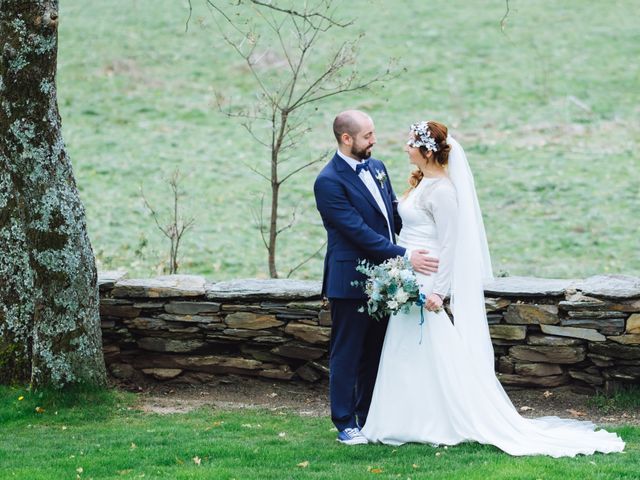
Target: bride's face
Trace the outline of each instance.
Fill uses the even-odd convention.
[[[413,147],[407,144],[405,144],[404,150],[408,155],[410,163],[419,167],[426,165],[427,161],[422,155],[419,148]]]

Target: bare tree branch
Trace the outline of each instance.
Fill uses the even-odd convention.
[[[188,0],[189,14],[185,24],[185,33],[189,32],[188,31],[189,24],[192,17],[193,7],[191,1],[192,0]]]
[[[325,99],[329,97],[358,90],[363,90],[376,83],[382,82],[387,79],[382,77],[378,77],[369,81],[352,87],[346,88],[336,91],[331,92],[308,99],[296,105],[296,108]]]
[[[140,186],[140,193],[146,207],[148,208],[157,227],[170,242],[169,267],[169,274],[175,274],[178,270],[178,264],[177,260],[180,243],[185,232],[191,228],[195,221],[193,217],[186,220],[179,215],[179,199],[181,195],[179,187],[180,179],[180,174],[179,170],[175,170],[172,176],[169,180],[169,184],[173,195],[173,212],[169,224],[165,227],[161,226],[158,212],[151,206],[144,194],[142,186]]]
[[[506,10],[504,15],[500,21],[500,25],[502,33],[506,34],[505,30],[506,26],[506,22],[510,12],[509,1],[510,0],[505,0],[506,6]]]
[[[331,25],[336,26],[341,28],[345,28],[352,25],[354,21],[343,23],[336,21],[333,17],[324,15],[318,12],[310,13],[302,12],[290,9],[281,8],[271,3],[266,3],[259,0],[248,0],[253,4],[281,12],[292,16],[301,18],[307,22],[312,23],[310,19],[319,19],[327,22]],[[332,1],[328,1],[327,5],[331,7]],[[314,23],[314,28],[317,28]]]
[[[319,253],[323,250],[327,243],[327,239],[323,243],[317,250],[307,257],[301,262],[294,267],[290,269],[286,277],[286,278],[290,278],[293,273],[304,265],[313,258]]]
[[[226,116],[230,118],[241,118],[249,120],[253,120],[270,121],[271,117],[258,115],[257,111],[252,112],[244,111],[239,111],[233,112],[229,110],[225,109],[222,103],[221,95],[217,94],[215,96],[216,102],[216,106],[219,112]],[[265,146],[269,146],[269,145],[265,143]],[[249,122],[243,122],[244,124]]]
[[[271,181],[272,180],[254,167],[245,162],[244,165],[250,170],[254,173],[258,175],[270,183]]]
[[[261,145],[266,148],[270,148],[270,145],[259,138],[253,130],[252,125],[248,122],[242,122],[241,124],[245,129],[252,137],[255,141]]]
[[[150,204],[144,194],[143,188],[140,184],[140,193],[144,203],[147,208],[150,212],[158,229],[166,236],[170,239],[170,232],[160,225],[159,218],[157,213]]]
[[[254,221],[260,233],[262,241],[266,249],[268,249],[268,244],[264,234],[265,229],[263,213],[264,207],[264,194],[261,194],[260,207],[259,212],[256,208],[251,207],[252,216],[254,217]]]
[[[282,184],[290,178],[299,172],[311,166],[320,162],[325,158],[326,158],[330,151],[325,151],[317,158],[307,163],[300,166],[289,173],[280,180],[280,184]]]
[[[297,217],[297,211],[299,207],[300,203],[299,201],[294,207],[291,217],[290,221],[287,224],[276,231],[276,236],[293,227],[296,221]]]
[[[235,22],[220,8],[211,0],[206,0],[207,4],[221,15],[231,27],[237,31],[243,38],[242,42],[238,43],[234,42],[224,31],[222,27],[214,16],[214,21],[224,41],[233,48],[239,56],[243,58],[258,85],[267,97],[271,97],[271,93],[268,88],[264,85],[261,78],[256,71],[254,67],[255,63],[251,59],[254,50],[258,41],[258,37],[250,31],[245,31],[239,28]],[[242,49],[245,39],[250,45],[249,51],[246,54]]]
[[[292,111],[299,106],[307,97],[313,93],[314,89],[324,81],[335,73],[344,64],[340,64],[339,59],[344,55],[344,51],[347,45],[346,41],[338,50],[331,61],[327,70],[326,70],[314,81],[306,89],[291,106]]]

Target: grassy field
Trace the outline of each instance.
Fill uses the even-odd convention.
[[[512,0],[505,34],[499,29],[506,2],[355,0],[338,3],[341,16],[355,19],[354,27],[331,35],[333,44],[365,31],[358,62],[364,76],[381,72],[390,57],[398,58],[401,74],[382,88],[327,100],[319,109],[306,112],[312,132],[302,142],[294,160],[301,163],[334,146],[330,125],[336,112],[352,107],[367,110],[375,119],[379,138],[374,154],[386,162],[397,190],[402,192],[409,167],[402,146],[410,122],[433,118],[448,124],[465,147],[474,170],[496,272],[553,277],[580,277],[601,273],[640,274],[638,247],[640,108],[640,65],[639,2]],[[267,155],[234,120],[220,115],[213,101],[217,92],[236,105],[247,104],[256,92],[245,69],[217,35],[204,1],[194,0],[194,15],[187,33],[188,2],[170,0],[89,2],[66,0],[61,3],[58,88],[64,132],[87,211],[92,241],[101,269],[125,268],[133,275],[146,276],[161,272],[168,248],[140,199],[140,186],[155,207],[170,206],[166,180],[177,167],[186,175],[183,207],[197,219],[182,248],[181,272],[203,274],[212,280],[266,275],[266,255],[250,212],[268,185],[245,166],[267,167]],[[297,203],[303,212],[295,228],[283,235],[279,248],[280,270],[284,272],[321,246],[325,235],[313,202],[312,184],[320,165],[297,177],[284,188],[285,217]],[[321,276],[322,254],[297,271],[297,277],[317,279]]]
[[[327,418],[304,418],[292,413],[249,410],[228,411],[205,408],[186,414],[161,415],[142,413],[135,405],[136,399],[131,395],[112,391],[92,393],[84,392],[61,395],[46,394],[41,396],[20,389],[0,387],[0,422],[2,429],[0,440],[0,479],[11,479],[147,479],[313,479],[362,478],[399,479],[530,480],[636,479],[640,453],[640,427],[614,428],[627,443],[626,453],[557,459],[545,457],[513,458],[490,446],[465,444],[445,449],[421,445],[408,445],[397,448],[377,445],[346,447],[335,442],[335,432]]]

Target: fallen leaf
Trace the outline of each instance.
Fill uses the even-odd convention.
[[[581,416],[585,416],[587,414],[584,412],[573,409],[567,409],[566,411],[572,416],[577,417]]]
[[[303,468],[307,468],[309,465],[309,461],[304,461],[302,462],[297,464],[298,467]]]
[[[18,401],[20,401],[24,400],[24,396],[19,396],[18,399]]]
[[[553,396],[553,393],[549,391],[545,391],[543,394],[543,395],[545,398],[549,398],[549,397]]]
[[[41,407],[37,406],[35,409],[35,412],[41,414],[45,412],[45,409]]]
[[[594,461],[590,461],[589,463],[595,466],[597,466],[596,462]]]
[[[436,452],[435,455],[437,457],[441,456],[441,452]]]
[[[529,406],[524,406],[520,407],[520,410],[523,411],[530,411],[534,410],[534,408]]]
[[[283,438],[287,435],[286,434],[285,432],[281,432],[277,435],[281,438]]]
[[[199,466],[201,465],[201,458],[197,456],[194,456],[196,457],[192,457],[194,458],[192,459],[195,464]]]
[[[133,450],[137,448],[137,445],[136,444],[132,442],[130,446],[130,449]]]
[[[63,425],[61,428],[63,430],[67,430],[68,427]]]
[[[214,428],[220,427],[223,423],[224,425],[224,421],[215,421],[209,426],[205,428],[205,431],[208,431]]]
[[[83,472],[83,467],[78,467],[76,470],[76,471],[78,474],[82,474]]]
[[[412,467],[415,469],[419,468],[419,467],[418,465],[414,463],[413,465],[412,463]]]
[[[382,468],[372,468],[368,471],[373,474],[381,474],[383,472]]]
[[[275,392],[273,392],[266,395],[269,396],[267,397],[273,398],[279,395]]]

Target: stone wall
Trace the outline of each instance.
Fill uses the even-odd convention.
[[[320,298],[320,283],[312,281],[276,280],[240,280],[208,284],[203,277],[179,275],[129,281],[119,273],[105,272],[100,274],[101,310],[105,360],[111,373],[120,379],[142,379],[191,383],[211,381],[216,375],[229,373],[285,380],[298,379],[313,382],[328,376],[328,349],[331,319]],[[554,387],[569,384],[580,390],[613,389],[621,384],[638,383],[640,376],[640,278],[625,276],[596,276],[583,280],[561,280],[514,277],[500,278],[485,288],[486,305],[500,381],[507,387]]]

